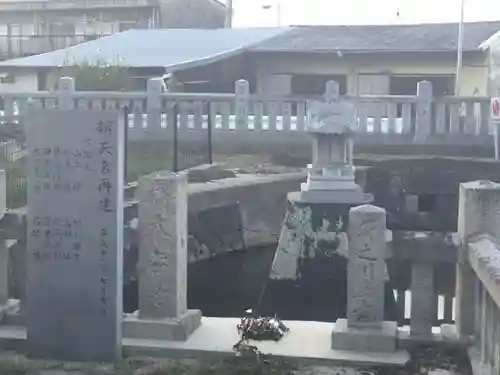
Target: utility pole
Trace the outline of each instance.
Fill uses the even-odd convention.
[[[455,81],[455,96],[460,96],[461,77],[463,61],[463,54],[464,22],[464,18],[465,0],[461,0],[461,7],[460,20],[458,30],[457,58],[456,74]]]
[[[225,28],[232,28],[233,10],[233,0],[226,0],[227,11],[225,21]]]

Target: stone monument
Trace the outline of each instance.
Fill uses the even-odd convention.
[[[353,137],[357,124],[355,103],[339,98],[339,88],[337,82],[327,82],[324,102],[309,102],[306,129],[313,137],[313,149],[312,164],[308,166],[308,178],[299,192],[292,192],[287,195],[287,211],[264,295],[262,304],[264,312],[277,313],[282,319],[296,319],[326,321],[333,321],[346,315],[346,275],[348,247],[347,231],[349,220],[349,208],[369,203],[373,200],[372,194],[365,194],[362,189],[356,182],[356,174],[362,180],[363,167],[357,170],[353,164]]]
[[[139,240],[139,311],[127,317],[124,323],[125,337],[164,340],[184,341],[200,326],[202,314],[200,310],[187,310],[187,265],[188,261],[187,246],[187,175],[183,173],[174,173],[166,171],[145,176],[140,179],[137,195],[140,201],[138,217],[140,223]]]
[[[332,349],[366,352],[396,352],[397,323],[384,321],[384,317],[386,266],[385,262],[386,254],[386,213],[384,209],[370,205],[362,205],[351,209],[349,213],[350,224],[348,230],[349,249],[347,275],[347,319],[337,319],[332,335]]]
[[[124,120],[118,111],[68,110],[61,104],[59,109],[30,109],[27,116],[28,140],[28,221],[26,304],[27,354],[32,357],[81,361],[113,361],[121,356],[122,324],[122,289],[124,145]]]

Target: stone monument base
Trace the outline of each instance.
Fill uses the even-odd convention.
[[[343,350],[363,352],[392,353],[396,352],[397,334],[397,322],[383,321],[380,326],[376,328],[372,327],[363,328],[349,327],[346,319],[338,319],[335,324],[332,334],[332,349],[337,350]]]
[[[147,319],[139,318],[138,312],[126,315],[123,322],[123,337],[128,338],[157,340],[172,341],[186,341],[195,330],[200,327],[202,314],[201,310],[188,310],[183,314],[176,318],[154,319]]]

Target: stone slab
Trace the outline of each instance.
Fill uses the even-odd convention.
[[[379,353],[392,353],[396,352],[397,342],[397,323],[393,322],[383,321],[379,329],[373,328],[361,328],[349,327],[346,319],[338,319],[331,334],[331,341],[332,349],[341,350],[346,350],[364,353],[370,353],[374,352]]]
[[[152,319],[139,319],[137,313],[127,315],[124,320],[123,325],[123,332],[125,337],[146,339],[184,341],[200,326],[201,322],[202,314],[200,310],[188,310],[176,318]]]
[[[316,363],[336,365],[349,364],[358,366],[391,365],[404,366],[410,358],[406,351],[400,351],[393,353],[357,353],[331,349],[331,332],[335,323],[295,321],[286,321],[285,323],[291,330],[278,342],[265,341],[253,343],[263,352],[278,357],[309,363]],[[234,357],[232,346],[237,342],[239,337],[235,326],[239,323],[239,318],[215,318],[203,317],[201,326],[185,342],[175,341],[165,341],[127,338],[123,338],[123,352],[128,356],[193,358]],[[0,342],[8,349],[16,346],[20,351],[26,338],[26,330],[22,327],[0,326]]]
[[[82,361],[114,361],[120,355],[122,307],[124,154],[124,123],[122,114],[117,111],[71,110],[45,110],[31,109],[27,118],[27,125],[30,130],[28,138],[28,157],[29,175],[27,192],[29,209],[27,213],[28,236],[27,240],[26,323],[28,334],[28,355],[32,357]]]

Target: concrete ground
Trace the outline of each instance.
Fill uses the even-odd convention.
[[[253,343],[264,354],[301,363],[335,366],[348,364],[355,366],[388,365],[397,365],[402,366],[410,359],[407,351],[400,351],[392,354],[364,353],[331,350],[331,334],[334,323],[316,322],[288,321],[284,323],[291,329],[279,342],[264,341]],[[123,338],[124,353],[129,356],[175,358],[225,358],[234,356],[233,345],[240,339],[236,327],[239,322],[239,318],[215,318],[203,317],[201,327],[185,342],[164,341]],[[24,327],[0,326],[0,340],[9,348],[22,348],[21,342],[25,340],[26,334]]]
[[[380,364],[403,365],[409,360],[408,352],[402,351],[391,354],[368,353],[368,354],[331,350],[331,333],[334,327],[334,323],[295,321],[287,321],[285,324],[291,329],[279,342],[265,341],[253,343],[262,353],[284,358],[299,360],[311,363],[343,364],[348,363],[359,365],[369,365]],[[201,327],[185,342],[173,342],[133,339],[124,339],[124,345],[127,351],[133,355],[148,356],[153,355],[186,357],[193,353],[197,356],[219,354],[232,354],[234,344],[238,341],[239,337],[236,327],[239,322],[239,318],[213,318],[203,317]]]

